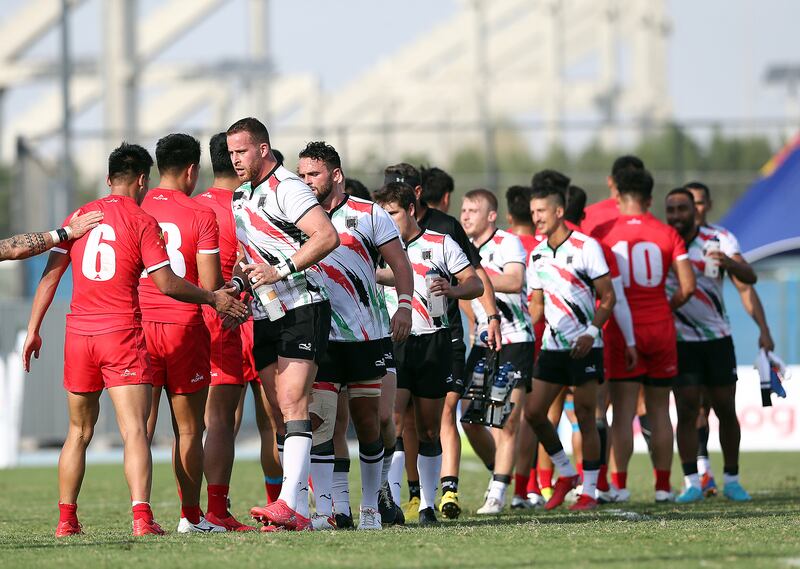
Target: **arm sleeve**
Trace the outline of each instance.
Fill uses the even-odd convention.
[[[536,269],[534,260],[533,259],[535,251],[533,251],[528,261],[526,271],[527,295],[530,299],[530,296],[534,290],[540,290],[543,288]]]
[[[372,216],[374,231],[375,246],[380,247],[396,238],[399,238],[399,233],[391,217],[384,209],[376,205],[372,206]]]
[[[444,235],[443,248],[446,268],[450,275],[456,275],[470,265],[469,260],[463,250],[458,245],[449,235]]]
[[[215,215],[210,212],[201,212],[198,216],[197,220],[198,226],[198,240],[197,249],[199,254],[214,254],[220,252],[219,243],[219,227]]]
[[[720,244],[720,248],[723,253],[730,257],[741,253],[738,241],[734,235],[726,230],[723,230],[718,233]]]
[[[311,189],[299,180],[291,178],[280,183],[276,189],[276,196],[279,207],[289,221],[296,224],[308,211],[319,204]]]
[[[160,228],[154,218],[148,216],[140,225],[139,243],[141,258],[147,272],[150,273],[169,264],[169,259],[167,255],[165,244]]]
[[[478,251],[468,238],[463,228],[459,223],[455,222],[454,225],[452,238],[458,246],[465,254],[469,262],[473,267],[477,268],[481,267],[481,258]]]
[[[583,254],[582,259],[584,264],[584,268],[588,277],[593,280],[603,276],[609,274],[609,270],[604,253],[599,244],[596,240],[590,238],[585,241],[583,248]]]
[[[520,263],[524,265],[526,261],[526,253],[521,241],[517,236],[509,236],[504,239],[500,247],[501,255],[501,266],[504,266],[509,263]]]
[[[612,283],[616,298],[616,302],[613,311],[614,318],[622,333],[627,346],[632,346],[636,345],[631,311],[625,295],[623,283],[621,277],[618,275],[612,279]]]

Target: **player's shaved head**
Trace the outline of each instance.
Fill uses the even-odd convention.
[[[267,128],[262,122],[255,118],[251,117],[247,117],[237,121],[230,126],[226,133],[229,136],[235,134],[244,132],[248,133],[255,144],[270,144],[269,134]]]
[[[153,159],[147,150],[140,145],[123,142],[120,146],[113,150],[109,156],[108,163],[108,178],[113,183],[122,183],[131,182],[142,175],[149,177],[150,171],[153,165]]]
[[[176,133],[167,135],[158,141],[156,147],[156,160],[158,168],[160,174],[172,173],[181,171],[193,165],[199,165],[201,152],[201,147],[199,141],[190,135],[181,133]]]

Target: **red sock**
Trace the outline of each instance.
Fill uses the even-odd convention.
[[[515,495],[526,499],[529,476],[520,474],[514,474],[515,484]]]
[[[576,466],[577,471],[581,481],[583,480],[583,467],[582,463],[578,463]]]
[[[149,503],[138,503],[132,507],[133,520],[145,519],[152,522],[153,516],[151,508]]]
[[[597,483],[597,491],[605,492],[609,490],[609,485],[607,475],[608,465],[601,465],[599,471]]]
[[[671,471],[669,470],[660,470],[654,469],[655,481],[655,487],[656,491],[664,491],[668,492],[671,491],[670,477]]]
[[[271,504],[277,500],[280,494],[282,486],[282,481],[282,477],[276,478],[281,481],[276,483],[270,481],[266,479],[268,477],[265,477],[265,485],[267,497],[267,504]]]
[[[77,504],[64,504],[59,502],[58,506],[59,508],[59,521],[77,521]]]
[[[207,511],[221,518],[227,517],[228,512],[227,503],[229,489],[229,485],[208,484],[207,488],[208,500],[208,504]]]
[[[627,484],[627,471],[619,471],[617,472],[612,472],[612,482],[617,489],[625,489]]]
[[[528,480],[527,493],[533,493],[541,495],[541,491],[539,487],[538,479],[538,475],[537,468],[531,468]]]
[[[551,469],[538,469],[539,476],[540,488],[551,488],[552,484],[553,470]]]
[[[191,506],[181,505],[181,516],[187,519],[190,523],[195,524],[199,523],[202,513],[198,503],[198,505]]]

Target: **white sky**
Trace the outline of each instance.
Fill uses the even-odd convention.
[[[778,118],[792,114],[785,88],[767,87],[762,81],[768,65],[776,63],[800,63],[800,44],[795,40],[796,24],[800,19],[800,1],[786,0],[669,0],[669,13],[673,23],[669,57],[669,86],[676,119],[709,118]],[[305,72],[320,76],[324,89],[332,89],[356,77],[374,63],[448,18],[458,9],[459,0],[273,0],[270,30],[275,61],[279,71],[289,73]],[[217,11],[215,15],[177,41],[159,57],[161,61],[200,59],[206,61],[243,55],[246,50],[246,0],[232,0]],[[92,32],[100,23],[100,0],[89,0],[75,12],[72,19],[73,49],[76,57],[92,55],[100,48],[100,34]],[[11,90],[5,100],[2,113],[7,117],[24,108],[41,92],[41,86]],[[30,57],[56,54],[58,47],[57,34],[51,33],[30,52]],[[0,0],[0,14],[13,13],[25,0]],[[96,126],[100,112],[80,118],[78,128]],[[158,0],[140,0],[140,12],[145,14],[158,4]],[[223,35],[221,29],[232,31]]]

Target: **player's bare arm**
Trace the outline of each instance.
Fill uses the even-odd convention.
[[[295,271],[302,271],[323,259],[340,244],[339,237],[337,232],[324,210],[321,206],[313,206],[301,219],[296,222],[296,226],[307,235],[308,239],[291,258]],[[256,264],[245,265],[244,269],[253,285],[272,284],[282,279],[276,268],[266,263]]]
[[[734,278],[745,284],[752,285],[757,282],[757,275],[753,269],[744,259],[741,254],[735,254],[731,257],[720,251],[713,251],[708,254],[719,261],[720,266],[724,269]]]
[[[588,326],[586,332],[578,337],[571,351],[571,356],[575,359],[580,359],[586,356],[590,351],[599,332],[612,313],[616,301],[616,297],[611,279],[609,275],[605,275],[593,280],[593,283],[599,302],[590,326]]]
[[[33,300],[27,333],[22,352],[24,369],[29,373],[31,355],[38,359],[42,343],[39,333],[43,319],[52,302],[61,278],[69,265],[70,259],[68,255],[57,253],[51,253],[39,283]]]
[[[241,319],[247,316],[247,307],[237,297],[238,289],[234,287],[225,287],[219,290],[211,291],[196,287],[184,279],[176,275],[168,265],[151,272],[149,276],[157,287],[163,294],[180,301],[195,304],[206,304],[213,307],[217,312]]]
[[[401,244],[399,239],[394,239],[379,248],[379,252],[388,265],[393,276],[394,284],[399,298],[405,296],[409,297],[413,295],[413,274],[410,262]],[[392,341],[397,342],[404,341],[408,336],[411,330],[412,318],[410,306],[404,303],[398,307],[391,320]]]
[[[523,263],[511,262],[504,265],[501,274],[495,274],[490,276],[490,280],[496,293],[510,293],[512,294],[521,292],[524,285],[525,267]]]
[[[694,293],[696,288],[696,279],[690,261],[686,258],[676,260],[672,264],[672,269],[677,277],[679,283],[679,287],[670,299],[670,308],[674,310],[685,304]]]
[[[494,315],[498,313],[495,296],[495,291],[491,281],[485,270],[481,267],[476,267],[475,270],[483,285],[483,291],[479,301],[487,315]],[[500,330],[500,322],[496,319],[491,319],[488,323],[487,334],[488,332],[487,344],[489,347],[499,351],[502,344],[502,338]]]
[[[542,289],[536,289],[532,291],[528,306],[529,314],[531,318],[532,325],[536,324],[544,317],[544,295]]]
[[[219,253],[205,254],[201,253],[196,255],[196,261],[197,265],[199,282],[202,288],[210,291],[219,290],[225,286],[225,282],[222,273]]]
[[[63,228],[48,232],[20,234],[0,241],[0,260],[19,260],[28,258],[39,254],[50,249],[62,241],[80,238],[88,231],[97,226],[103,217],[102,212],[94,211],[74,218],[69,225]]]
[[[452,287],[448,280],[440,277],[434,280],[430,287],[431,293],[435,293],[443,295],[449,298],[458,299],[469,300],[477,298],[484,293],[483,283],[476,273],[476,269],[469,266],[455,275],[458,284]]]
[[[385,267],[380,267],[376,269],[376,282],[381,285],[395,287],[395,282],[394,275],[391,268]]]
[[[746,311],[758,326],[760,332],[758,342],[759,347],[769,351],[774,351],[775,347],[760,298],[754,286],[743,283],[732,276],[731,280],[738,290],[742,304]]]

